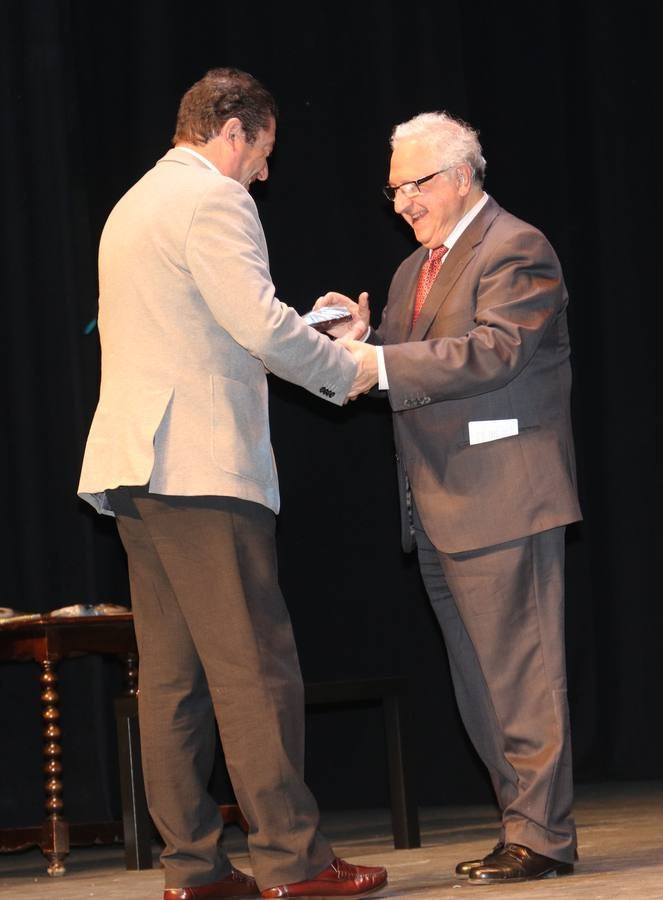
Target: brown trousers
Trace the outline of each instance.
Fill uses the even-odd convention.
[[[229,497],[172,497],[147,494],[146,489],[131,487],[107,492],[128,559],[132,606],[139,652],[139,716],[144,777],[149,811],[165,845],[162,855],[166,888],[205,885],[228,874],[230,863],[218,846],[223,826],[217,805],[208,789],[219,731],[229,775],[238,803],[250,826],[248,842],[253,872],[261,888],[312,878],[330,863],[334,853],[318,830],[319,814],[316,802],[304,782],[304,695],[298,657],[289,616],[277,579],[274,513],[261,505]]]
[[[502,816],[500,840],[522,844],[543,855],[566,862],[573,862],[576,848],[576,830],[572,813],[573,793],[571,742],[567,696],[564,627],[564,528],[557,528],[497,546],[448,555],[436,549],[423,531],[415,509],[415,533],[421,573],[445,641],[459,711],[471,741],[488,770]]]

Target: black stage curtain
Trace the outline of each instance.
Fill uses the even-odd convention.
[[[597,0],[548,0],[532,3],[318,3],[301,12],[292,4],[171,3],[154,0],[100,4],[71,0],[11,0],[1,5],[3,249],[4,472],[2,506],[6,523],[1,605],[33,613],[86,602],[129,603],[124,558],[112,520],[98,516],[75,496],[81,457],[98,390],[99,354],[96,329],[96,248],[103,222],[118,197],[169,148],[180,94],[212,65],[236,65],[257,75],[277,96],[281,115],[269,182],[255,187],[279,296],[303,312],[324,290],[370,291],[376,321],[394,268],[415,245],[379,191],[386,178],[391,126],[421,111],[446,108],[478,126],[488,163],[486,188],[506,208],[542,228],[562,258],[571,296],[575,425],[584,522],[568,531],[568,658],[577,779],[646,779],[663,777],[663,735],[654,703],[662,679],[661,612],[656,563],[660,530],[659,375],[657,358],[653,186],[657,180],[649,120],[654,108],[654,34],[649,5],[631,4],[627,15]],[[489,800],[489,786],[457,719],[442,642],[420,583],[415,560],[400,553],[390,417],[386,405],[364,398],[339,411],[274,378],[270,413],[283,497],[278,533],[281,573],[307,679],[398,674],[412,680],[416,790],[422,805]],[[63,663],[61,683],[66,815],[72,820],[104,817],[118,807],[110,699],[122,680],[117,664],[88,657]],[[386,806],[386,769],[376,708],[311,714],[308,738],[308,779],[322,807]],[[39,692],[35,668],[23,664],[0,665],[3,766],[0,824],[21,824],[41,818]]]

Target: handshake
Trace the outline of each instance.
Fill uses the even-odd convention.
[[[367,292],[361,292],[357,303],[339,292],[329,292],[317,299],[312,310],[303,317],[311,327],[326,334],[341,344],[352,354],[358,367],[347,399],[353,400],[361,394],[367,392],[378,383],[377,353],[374,346],[364,343],[370,329],[370,311]]]

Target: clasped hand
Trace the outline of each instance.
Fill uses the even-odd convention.
[[[318,298],[313,307],[314,311],[326,306],[343,306],[352,313],[352,321],[332,327],[327,333],[333,337],[353,355],[358,367],[356,375],[347,398],[353,400],[358,396],[369,391],[378,381],[377,353],[374,346],[364,343],[370,324],[370,311],[367,292],[361,292],[357,302],[340,293],[331,291]]]

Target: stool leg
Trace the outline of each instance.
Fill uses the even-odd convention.
[[[394,837],[394,845],[396,849],[420,847],[420,837],[418,811],[407,778],[406,742],[402,718],[401,699],[398,694],[383,695],[383,706],[385,719],[391,806],[392,826]]]
[[[153,825],[147,808],[142,771],[137,710],[137,700],[135,696],[119,696],[115,701],[115,711],[118,745],[118,752],[126,868],[130,870],[148,869],[153,867],[152,846]]]
[[[65,872],[64,860],[69,853],[69,828],[67,822],[61,816],[63,806],[62,795],[63,784],[61,777],[62,773],[59,716],[57,685],[58,680],[54,661],[44,659],[41,663],[41,686],[42,716],[44,724],[43,737],[43,748],[46,802],[45,807],[48,816],[43,823],[40,847],[48,861],[47,871],[50,876],[62,876]]]

